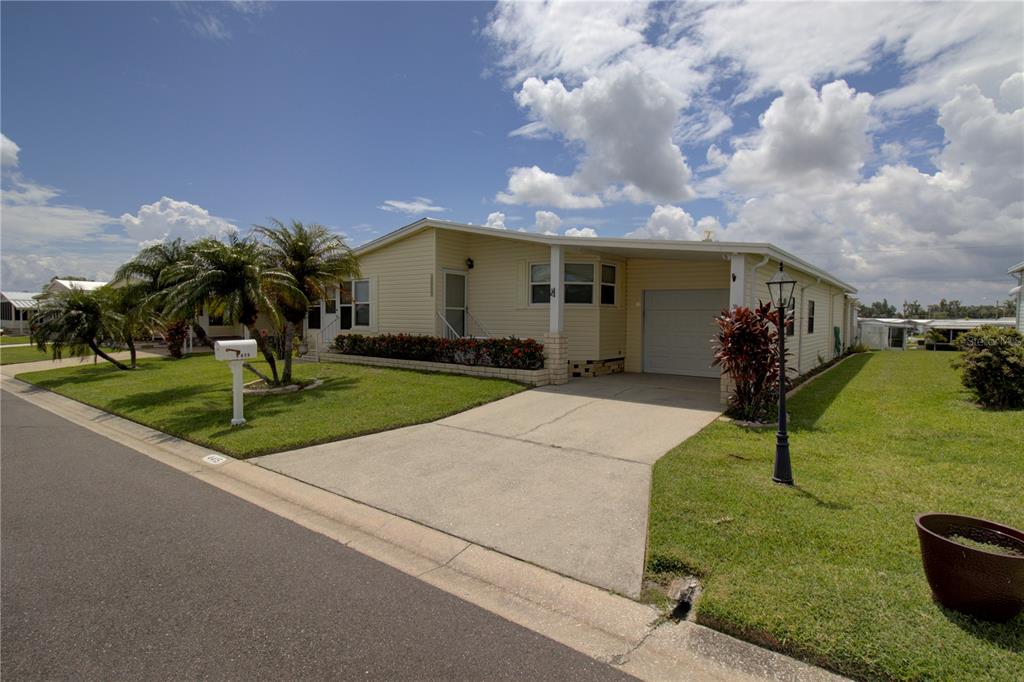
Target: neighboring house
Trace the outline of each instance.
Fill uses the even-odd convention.
[[[731,306],[750,306],[769,298],[766,282],[784,261],[787,272],[798,281],[793,302],[797,322],[789,340],[794,370],[805,373],[852,344],[855,330],[855,289],[830,274],[770,244],[549,236],[423,219],[355,249],[363,275],[357,280],[343,283],[309,311],[305,331],[311,344],[327,345],[339,334],[409,333],[446,336],[529,337],[544,342],[553,383],[563,383],[570,377],[621,371],[720,377],[719,369],[711,366],[715,316]]]
[[[86,291],[94,291],[106,285],[108,282],[83,280],[70,280],[53,278],[44,288],[43,293],[57,293],[67,291],[74,289]]]
[[[858,322],[858,339],[872,350],[906,349],[907,337],[918,326],[914,321],[898,318],[860,318]]]
[[[1010,290],[1009,294],[1016,299],[1016,309],[1015,326],[1018,332],[1024,333],[1024,262],[1020,262],[1008,270],[1008,274],[1017,280],[1017,286]]]
[[[933,319],[911,320],[926,332],[935,331],[946,337],[948,343],[952,343],[960,334],[984,326],[990,326],[1014,328],[1017,323],[1017,319],[1010,317],[993,319]]]
[[[30,319],[37,305],[35,297],[39,294],[32,292],[0,291],[0,327],[6,335],[27,335],[29,331]]]

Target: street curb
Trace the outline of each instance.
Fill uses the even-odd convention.
[[[647,680],[783,680],[797,682],[843,679],[824,670],[690,622],[666,621],[656,609],[558,574],[252,464],[238,460],[17,380],[5,373],[0,388],[39,407],[353,549],[511,621],[630,674]],[[212,454],[224,459],[217,464],[203,460]]]

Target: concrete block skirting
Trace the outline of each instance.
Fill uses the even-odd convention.
[[[321,352],[320,357],[321,361],[325,361],[423,371],[428,371],[491,378],[503,379],[534,386],[544,386],[550,383],[548,369],[530,370],[511,369],[487,366],[460,365],[458,364],[366,356]]]
[[[549,384],[558,385],[568,383],[570,373],[568,355],[568,338],[563,334],[544,334],[545,366],[549,373]]]
[[[621,357],[601,360],[589,360],[572,363],[571,374],[572,378],[587,377],[594,377],[625,372],[625,359]]]

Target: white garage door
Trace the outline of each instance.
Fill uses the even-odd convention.
[[[645,372],[711,377],[719,377],[720,369],[711,367],[713,356],[711,340],[718,331],[713,319],[728,307],[729,289],[706,289],[702,290],[662,290],[644,291],[644,352],[643,363]]]

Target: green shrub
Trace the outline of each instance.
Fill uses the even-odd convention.
[[[496,367],[512,369],[541,369],[544,365],[543,345],[532,339],[502,338],[478,339],[471,338],[451,339],[426,335],[390,334],[367,336],[356,334],[339,334],[332,345],[336,351],[345,354]]]
[[[984,326],[960,335],[956,341],[956,347],[963,353],[954,365],[962,370],[962,384],[973,393],[981,405],[992,408],[1024,408],[1024,335],[1014,329]]]
[[[770,418],[778,388],[777,327],[777,311],[773,311],[770,303],[763,303],[756,308],[738,307],[725,311],[715,319],[719,330],[713,340],[715,347],[713,366],[721,366],[724,373],[732,377],[733,387],[728,398],[730,416],[751,421],[766,421]]]

